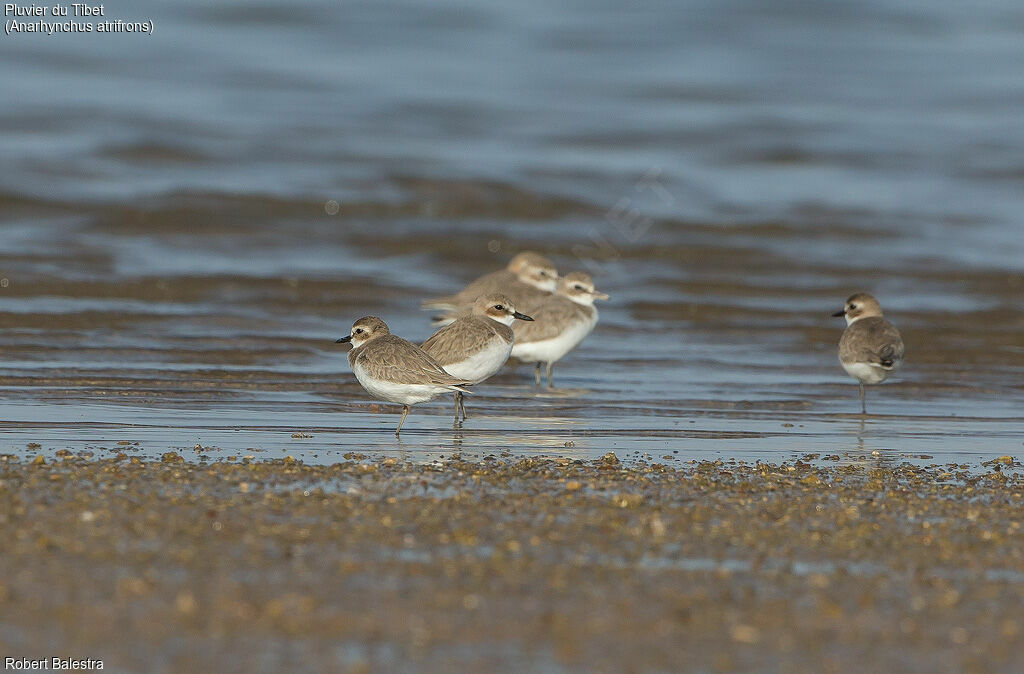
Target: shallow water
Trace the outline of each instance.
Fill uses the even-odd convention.
[[[555,9],[539,3],[309,3],[300,8],[150,2],[108,10],[111,18],[155,20],[154,36],[21,36],[0,40],[1,89],[0,160],[0,451],[21,453],[116,446],[122,440],[148,454],[293,456],[327,462],[348,451],[409,452],[418,456],[509,451],[591,457],[606,453],[782,460],[813,451],[969,462],[1024,451],[1024,238],[1020,218],[1024,180],[1024,10],[1015,3],[986,0],[963,9],[905,2],[899,9],[860,4],[665,3],[637,10],[606,2]],[[584,268],[611,295],[594,335],[556,367],[557,391],[536,391],[528,367],[496,377],[467,402],[470,420],[452,430],[450,399],[416,407],[396,444],[397,409],[368,399],[348,370],[344,348],[331,343],[359,316],[378,313],[399,334],[419,341],[430,334],[420,298],[451,292],[527,247],[545,251],[565,270]],[[848,294],[861,288],[876,293],[907,341],[908,361],[895,380],[869,390],[870,419],[859,419],[856,387],[835,362],[841,323],[827,317]]]

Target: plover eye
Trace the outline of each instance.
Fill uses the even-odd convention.
[[[499,304],[497,305],[495,305],[494,308],[499,311],[504,311],[504,309],[503,305]]]
[[[578,284],[573,287],[577,290],[582,291],[584,291],[585,290],[583,286]]]
[[[359,334],[363,332],[363,329],[359,328],[358,327],[355,331],[356,334]]]

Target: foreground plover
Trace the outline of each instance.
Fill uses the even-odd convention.
[[[430,400],[440,394],[451,392],[467,392],[462,387],[471,383],[448,373],[429,355],[419,347],[391,333],[384,321],[377,317],[370,316],[361,318],[354,323],[350,335],[337,339],[336,343],[352,342],[353,348],[348,355],[351,368],[362,387],[374,397],[403,405],[403,413],[395,433],[397,438],[412,405]]]
[[[531,317],[517,311],[513,302],[508,296],[501,294],[488,294],[477,299],[470,314],[461,316],[452,323],[440,329],[422,344],[422,349],[435,359],[449,374],[472,384],[480,383],[498,372],[508,359],[513,346],[514,335],[511,326],[516,319],[532,321]],[[456,416],[454,421],[459,422],[460,409],[463,419],[467,419],[462,391],[455,391]]]
[[[877,384],[883,382],[891,372],[900,367],[904,359],[905,347],[899,332],[883,315],[880,303],[869,293],[856,293],[847,299],[843,309],[833,314],[834,317],[845,316],[847,324],[839,343],[839,359],[846,372],[858,381],[862,406],[862,414],[866,414],[865,393],[865,384]]]
[[[454,295],[425,300],[422,304],[423,308],[447,312],[445,319],[450,322],[456,315],[466,311],[480,296],[495,293],[501,293],[507,295],[521,308],[550,296],[556,289],[558,281],[558,274],[553,264],[546,258],[534,252],[525,251],[514,256],[505,269],[482,276],[469,284],[465,289]]]
[[[552,371],[554,363],[563,357],[579,344],[594,328],[598,319],[598,311],[593,305],[594,301],[608,299],[607,294],[596,291],[589,275],[579,271],[571,273],[559,280],[558,292],[529,310],[535,321],[528,323],[517,323],[513,327],[515,341],[511,352],[511,356],[522,362],[536,363],[535,374],[537,385],[541,383],[541,364],[546,365],[548,386],[553,387]]]

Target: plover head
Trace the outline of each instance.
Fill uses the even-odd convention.
[[[530,251],[525,251],[516,255],[509,263],[507,269],[512,272],[523,282],[545,291],[552,292],[556,290],[559,276],[556,269],[549,259]]]
[[[533,321],[531,317],[515,310],[514,304],[510,298],[502,294],[490,294],[479,297],[474,304],[473,310],[475,314],[486,316],[498,322],[511,326],[515,319]]]
[[[351,334],[337,340],[336,343],[351,342],[355,349],[370,341],[379,337],[390,334],[390,330],[383,320],[374,316],[368,316],[359,319],[353,324]]]
[[[595,300],[607,300],[610,296],[605,293],[596,291],[591,277],[584,272],[576,271],[568,274],[560,279],[558,287],[558,292],[573,301],[583,305],[592,305]]]
[[[864,292],[860,292],[852,295],[847,299],[843,309],[834,313],[832,317],[845,317],[848,326],[849,325],[860,319],[869,317],[882,316],[883,312],[877,299],[870,294]]]

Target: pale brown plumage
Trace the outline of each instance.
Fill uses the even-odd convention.
[[[498,292],[508,295],[518,306],[532,303],[552,294],[539,288],[529,281],[537,282],[543,279],[553,283],[557,278],[557,272],[550,260],[534,252],[525,251],[513,257],[505,269],[487,274],[473,281],[457,294],[425,300],[421,305],[427,309],[436,309],[448,312],[445,319],[452,319],[467,311],[475,300],[480,296]]]
[[[592,299],[607,299],[607,295],[595,291],[591,277],[584,272],[573,271],[560,280],[558,293],[550,294],[528,312],[535,320],[531,322],[514,324],[515,341],[520,344],[554,338],[563,332],[567,326],[576,322],[585,322],[593,320],[598,310],[590,303],[581,304],[570,297],[585,298],[583,302],[592,302]],[[577,284],[583,289],[577,290]]]
[[[592,306],[581,305],[563,296],[555,295],[541,303],[531,311],[530,315],[534,318],[534,322],[514,325],[515,342],[523,344],[555,338],[565,331],[566,326],[578,322],[587,322],[593,320],[597,310]]]
[[[905,347],[899,331],[884,317],[880,304],[871,294],[861,292],[850,296],[845,303],[843,309],[832,315],[845,317],[847,324],[839,343],[839,359],[844,370],[858,382],[862,409],[861,413],[866,415],[866,398],[865,385],[881,384],[892,371],[900,367],[905,357]]]
[[[411,405],[427,401],[444,392],[468,392],[462,387],[471,383],[453,376],[418,346],[391,334],[386,324],[379,317],[367,316],[354,322],[350,335],[337,340],[338,343],[351,342],[353,347],[348,356],[350,365],[361,386],[375,398],[403,404],[403,413],[395,433],[398,437]]]
[[[573,349],[587,336],[597,323],[599,311],[592,305],[595,300],[608,298],[607,294],[596,291],[589,275],[583,272],[575,271],[560,279],[557,293],[530,310],[535,322],[524,324],[518,323],[513,326],[515,338],[511,354],[518,361],[536,363],[535,374],[536,383],[540,386],[540,369],[542,364],[546,365],[549,388],[554,386],[552,373],[554,364]]]
[[[376,338],[359,347],[352,349],[348,356],[351,367],[355,368],[357,364],[373,377],[398,384],[431,384],[456,388],[470,383],[449,375],[439,363],[421,348],[410,342],[392,334],[387,334]]]
[[[513,328],[481,315],[469,314],[461,316],[454,322],[440,329],[422,344],[422,348],[443,366],[462,361],[469,355],[485,348],[496,337],[507,343],[512,343],[514,335]]]
[[[453,376],[461,377],[475,384],[485,380],[498,372],[507,360],[513,345],[514,333],[509,324],[515,321],[533,321],[531,317],[516,310],[514,302],[506,294],[494,293],[477,298],[470,313],[462,315],[449,325],[439,330],[422,345],[423,349],[433,357]],[[462,393],[455,392],[456,422],[458,424],[460,411],[464,420],[466,416]]]
[[[872,316],[858,319],[846,328],[839,343],[839,357],[843,363],[865,363],[874,364],[885,369],[890,369],[904,358],[905,347],[899,332],[889,321],[880,316]]]

